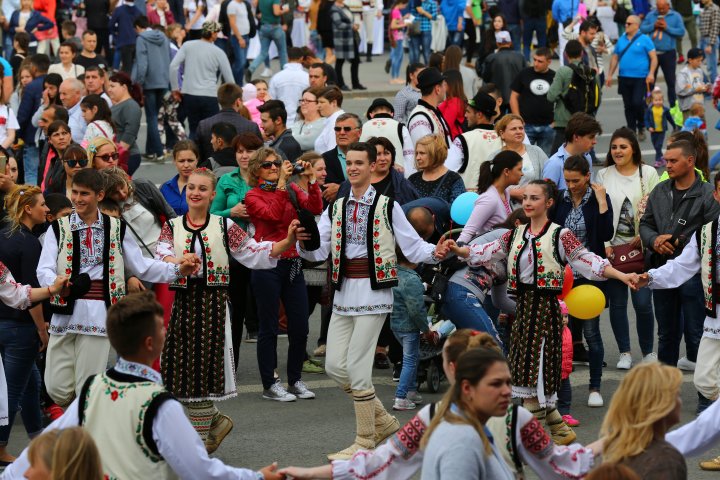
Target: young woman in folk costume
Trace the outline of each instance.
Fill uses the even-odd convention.
[[[235,369],[233,362],[230,319],[228,306],[229,256],[251,269],[264,269],[276,267],[277,256],[295,244],[298,221],[290,223],[287,239],[277,242],[257,242],[232,220],[208,213],[215,194],[216,178],[210,170],[198,169],[189,177],[186,189],[188,214],[165,222],[157,245],[156,256],[168,262],[195,252],[203,263],[196,274],[180,279],[170,287],[176,291],[166,340],[161,360],[161,371],[166,388],[187,406],[191,421],[205,443],[209,452],[214,451],[233,427],[231,419],[217,411],[214,402],[236,396]]]
[[[617,279],[631,286],[639,280],[636,274],[624,274],[614,269],[609,262],[585,249],[570,231],[550,222],[547,215],[557,193],[554,183],[544,180],[534,180],[528,184],[523,195],[523,209],[530,220],[529,224],[509,231],[496,241],[486,244],[460,248],[450,239],[448,244],[453,252],[467,260],[470,265],[489,266],[497,262],[507,261],[509,292],[517,294],[517,310],[511,333],[510,363],[513,376],[513,396],[523,398],[525,407],[549,426],[555,443],[565,445],[572,443],[577,436],[565,423],[556,408],[557,396],[561,375],[562,316],[557,296],[562,290],[565,264],[569,263],[581,275],[591,280]]]

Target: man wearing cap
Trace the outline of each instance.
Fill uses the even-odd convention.
[[[686,120],[689,115],[689,111],[693,104],[698,103],[703,104],[705,94],[711,90],[711,84],[705,82],[702,64],[705,56],[702,50],[698,48],[691,48],[687,54],[687,64],[679,71],[677,79],[676,92],[679,99],[679,106],[683,114],[683,119]]]
[[[222,28],[219,22],[212,21],[205,21],[202,26],[201,39],[185,42],[175,56],[170,65],[170,80],[173,97],[178,101],[183,101],[188,117],[190,139],[195,140],[197,127],[200,121],[218,113],[219,109],[216,93],[218,76],[221,76],[222,83],[234,83],[233,73],[227,56],[224,51],[213,44]],[[181,65],[184,64],[182,90],[179,89],[178,74]]]
[[[395,165],[403,168],[404,173],[406,178],[416,171],[414,165],[414,146],[408,130],[406,126],[400,122],[394,119],[394,108],[390,102],[383,98],[378,98],[373,101],[366,114],[369,121],[363,125],[360,141],[364,142],[373,137],[385,137],[392,143],[397,153],[395,160]]]
[[[676,100],[676,91],[675,93],[677,54],[676,49],[678,40],[682,39],[686,32],[682,16],[671,8],[669,0],[657,0],[655,9],[647,14],[640,27],[640,32],[650,36],[655,48],[657,57],[657,63],[653,71],[653,76],[657,77],[657,70],[661,68],[667,85],[669,105],[674,105]],[[654,82],[649,88],[653,90]]]
[[[501,109],[502,114],[509,111],[509,102],[511,91],[511,84],[521,71],[527,66],[523,55],[518,51],[513,50],[512,40],[509,32],[505,31],[495,32],[495,37],[498,49],[495,53],[491,54],[485,59],[483,69],[483,80],[487,83],[494,83],[500,87],[502,93],[503,103]]]
[[[437,134],[441,135],[445,138],[447,147],[451,145],[450,129],[442,114],[437,108],[440,103],[445,100],[447,86],[444,75],[436,68],[430,67],[423,70],[418,76],[418,87],[421,93],[421,97],[417,105],[410,114],[408,122],[408,129],[414,146],[420,138],[428,135]]]
[[[466,110],[466,116],[469,130],[456,137],[449,151],[446,167],[459,173],[469,190],[476,189],[481,164],[486,161],[489,154],[502,149],[502,141],[494,130],[494,121],[499,115],[495,98],[485,92],[479,92],[468,103]]]

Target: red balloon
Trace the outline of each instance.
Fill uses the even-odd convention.
[[[574,279],[572,270],[569,264],[566,264],[564,274],[563,286],[561,294],[557,296],[562,301],[573,288],[573,283]]]

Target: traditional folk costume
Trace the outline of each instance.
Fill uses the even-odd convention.
[[[23,285],[16,282],[8,268],[0,261],[0,301],[9,307],[21,310],[25,310],[31,307],[30,295],[32,288],[30,285]],[[7,385],[2,360],[0,357],[0,426],[8,425],[9,421],[8,396]]]
[[[412,140],[413,145],[416,145],[418,140],[426,136],[435,134],[443,137],[448,148],[452,145],[452,141],[449,127],[440,110],[422,99],[420,99],[408,118],[408,130]]]
[[[119,358],[114,368],[89,378],[83,387],[80,396],[69,407],[63,416],[48,426],[46,430],[63,429],[81,425],[92,435],[101,455],[105,477],[111,479],[138,479],[142,478],[163,480],[171,478],[199,479],[255,480],[264,478],[261,473],[247,469],[230,467],[218,459],[210,458],[203,444],[185,415],[182,405],[163,388],[160,374],[148,366]],[[18,459],[6,469],[3,475],[3,479],[21,479],[29,466],[26,448]]]
[[[54,222],[45,235],[37,276],[41,286],[51,286],[59,274],[68,275],[72,279],[86,273],[90,280],[89,291],[79,298],[66,298],[56,295],[49,300],[52,313],[45,380],[48,393],[57,404],[64,407],[69,405],[88,377],[106,370],[110,345],[106,335],[106,309],[126,295],[125,280],[126,272],[148,282],[159,283],[172,282],[180,276],[179,266],[143,257],[141,250],[131,235],[125,235],[125,226],[120,220],[101,214],[98,210],[98,220],[91,225],[86,225],[76,212]]]
[[[487,244],[470,246],[469,265],[490,267],[497,262],[507,262],[508,291],[517,295],[516,319],[511,329],[511,345],[509,357],[512,380],[513,398],[536,399],[538,403],[526,400],[526,407],[541,420],[545,418],[553,434],[574,440],[574,435],[556,410],[557,392],[560,385],[562,356],[562,317],[557,295],[562,291],[565,265],[569,263],[574,271],[591,280],[605,280],[603,273],[609,262],[587,250],[570,230],[548,221],[539,233],[531,233],[529,224],[509,231],[497,240]]]
[[[375,346],[386,315],[392,311],[393,301],[392,287],[398,285],[395,249],[398,244],[406,257],[413,263],[437,263],[434,253],[435,246],[422,240],[407,220],[401,207],[390,198],[378,193],[370,186],[359,199],[351,191],[347,197],[339,197],[323,214],[318,226],[321,242],[320,248],[314,251],[304,251],[298,243],[298,251],[303,258],[312,261],[323,261],[330,255],[331,265],[331,284],[335,291],[332,315],[327,338],[326,371],[354,400],[357,429],[355,444],[343,451],[328,457],[332,459],[347,458],[361,448],[370,449],[399,428],[397,420],[388,414],[375,393],[372,383],[372,369]]]
[[[169,285],[175,294],[166,340],[161,358],[161,373],[167,389],[188,407],[190,419],[202,439],[206,441],[213,422],[217,422],[220,416],[213,402],[236,396],[235,369],[232,350],[231,318],[228,306],[229,264],[230,256],[250,269],[264,269],[276,267],[277,260],[270,256],[274,242],[257,242],[232,220],[208,213],[205,223],[199,226],[191,226],[186,215],[165,222],[157,245],[156,258],[174,257],[179,258],[188,253],[196,253],[202,260],[202,269],[190,278],[183,277]]]

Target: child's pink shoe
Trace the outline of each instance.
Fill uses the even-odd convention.
[[[562,417],[564,421],[568,426],[572,427],[576,427],[580,425],[580,422],[569,414],[567,415],[563,415]]]

